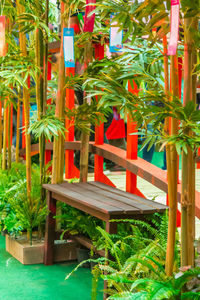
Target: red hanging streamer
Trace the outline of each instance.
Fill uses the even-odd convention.
[[[4,16],[0,16],[0,57],[5,56],[6,54],[6,46],[5,37],[6,21],[6,17]]]
[[[92,4],[96,4],[96,0],[86,0],[86,10],[85,15],[84,26],[83,31],[86,32],[93,32],[95,19],[95,13],[91,14],[91,12],[97,7],[94,5],[89,5]]]

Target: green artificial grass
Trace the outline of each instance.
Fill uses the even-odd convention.
[[[71,272],[76,265],[76,263],[63,263],[55,264],[52,266],[44,266],[43,264],[33,265],[23,265],[5,251],[5,238],[0,235],[0,300],[65,300],[91,300],[91,283],[92,277],[90,269],[80,268],[67,280],[65,280],[66,275]],[[99,291],[97,299],[102,300],[104,295]],[[103,285],[101,281],[101,285],[99,288],[103,289]]]

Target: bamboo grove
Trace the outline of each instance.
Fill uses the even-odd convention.
[[[178,204],[177,194],[178,172],[178,156],[182,154],[181,227],[181,266],[194,265],[195,213],[195,158],[200,142],[200,129],[198,123],[200,113],[196,109],[196,93],[197,79],[199,75],[199,51],[200,39],[198,29],[198,21],[200,12],[199,1],[181,0],[181,4],[178,50],[174,56],[167,56],[167,39],[170,29],[170,1],[149,0],[141,1],[105,0],[96,2],[96,21],[93,33],[80,32],[75,37],[75,52],[81,63],[85,65],[83,75],[66,76],[63,53],[63,27],[70,27],[70,17],[78,11],[85,11],[85,1],[78,0],[66,1],[61,1],[61,40],[58,71],[56,99],[49,113],[46,105],[49,91],[47,80],[48,48],[48,42],[54,40],[56,34],[50,31],[48,25],[56,8],[49,1],[17,0],[5,0],[1,6],[1,15],[6,15],[6,55],[0,58],[0,104],[3,109],[3,113],[0,117],[0,149],[2,153],[1,162],[2,169],[11,168],[11,111],[13,107],[17,112],[16,145],[16,161],[19,162],[20,106],[23,105],[25,119],[24,124],[26,155],[26,168],[27,196],[31,200],[31,135],[36,131],[39,138],[39,156],[41,184],[45,182],[46,175],[45,160],[45,142],[53,140],[52,175],[51,179],[52,183],[58,183],[63,181],[64,165],[64,144],[65,118],[71,118],[74,124],[82,129],[81,173],[80,180],[87,181],[87,170],[90,124],[96,125],[106,118],[106,110],[115,105],[126,120],[127,113],[137,123],[138,129],[146,138],[144,145],[156,143],[160,144],[162,149],[166,148],[167,164],[168,190],[169,210],[168,239],[166,257],[166,275],[172,275],[174,266],[174,252],[176,229],[176,215]],[[124,39],[125,47],[122,55],[95,61],[92,46],[96,43],[105,44],[109,37],[110,14],[115,14],[115,20],[120,28],[124,30]],[[83,87],[85,98],[83,106],[88,107],[87,112],[80,107],[70,112],[65,110],[65,99],[66,89],[79,86]],[[179,57],[182,57],[183,80],[184,82],[183,105],[180,101],[178,71]],[[30,101],[34,97],[37,104],[37,116],[34,123],[30,125]],[[140,90],[139,95],[134,95],[127,90],[127,86],[133,79]],[[153,101],[162,103],[161,107],[149,105]],[[158,77],[154,68],[157,64],[161,70]],[[147,87],[144,94],[141,87],[143,82]],[[148,124],[152,126],[153,132],[148,131]],[[41,198],[45,202],[45,196],[42,191]]]

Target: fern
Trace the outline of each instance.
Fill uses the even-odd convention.
[[[0,225],[1,229],[6,230],[10,233],[18,234],[23,230],[27,230],[30,234],[31,238],[33,228],[37,227],[44,222],[47,214],[47,208],[45,203],[41,203],[41,193],[40,176],[40,172],[39,168],[35,164],[32,168],[32,186],[31,195],[32,201],[31,206],[26,196],[26,178],[25,180],[26,169],[25,165],[13,163],[10,170],[0,171],[7,176],[0,176]]]

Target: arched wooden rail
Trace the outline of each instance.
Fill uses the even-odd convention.
[[[158,188],[166,193],[167,193],[167,189],[168,185],[166,176],[166,172],[150,163],[139,157],[135,160],[127,159],[126,156],[126,151],[108,144],[97,145],[96,146],[94,142],[90,142],[89,151],[92,153],[104,158],[108,159],[113,162],[123,167],[127,170],[136,175],[142,178]],[[65,150],[80,150],[80,141],[73,141],[71,142],[65,142]],[[200,192],[196,191],[196,216],[200,219]],[[32,155],[38,154],[39,149],[39,144],[35,144],[31,146],[31,151]],[[180,203],[181,197],[181,182],[178,185],[178,200]],[[53,150],[53,143],[46,143],[46,150]],[[20,155],[25,157],[25,149],[20,149]]]

